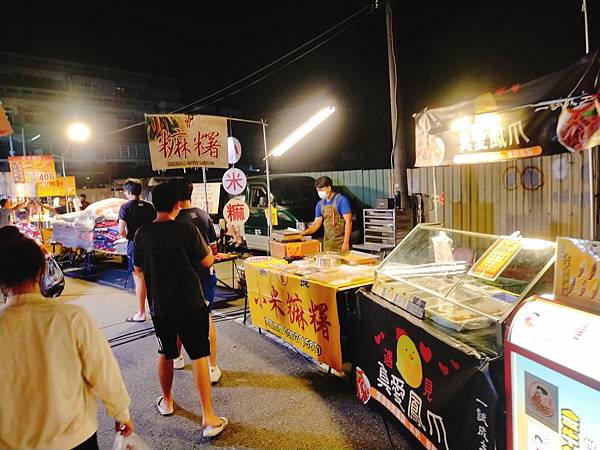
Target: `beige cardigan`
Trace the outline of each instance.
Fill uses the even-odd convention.
[[[90,437],[97,429],[97,398],[103,402],[109,415],[121,423],[129,419],[130,398],[123,381],[119,368],[105,337],[93,320],[82,307],[59,300],[45,298],[38,294],[25,294],[9,297],[5,305],[0,306],[0,448],[39,448],[68,449],[76,446]]]

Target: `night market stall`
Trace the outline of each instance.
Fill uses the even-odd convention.
[[[352,361],[353,357],[354,337],[353,333],[354,301],[358,288],[365,286],[370,286],[373,281],[373,264],[376,260],[369,254],[365,260],[356,252],[345,255],[337,255],[329,253],[319,253],[288,264],[285,260],[271,257],[252,257],[245,260],[245,268],[248,302],[253,325],[274,334],[319,362],[339,372],[343,371],[343,363]]]
[[[364,338],[357,341],[357,389],[362,402],[385,408],[427,448],[478,448],[481,439],[495,442],[497,434],[503,435],[503,423],[501,393],[503,324],[514,308],[525,298],[533,293],[551,292],[547,276],[543,278],[554,262],[555,247],[553,242],[517,237],[504,237],[459,231],[428,225],[418,225],[376,270],[376,278],[371,292],[360,290],[358,297],[359,318],[357,334]],[[478,419],[486,415],[485,425]]]
[[[517,229],[508,230],[502,235],[462,231],[435,225],[420,225],[407,236],[377,269],[373,290],[359,290],[357,301],[359,336],[356,363],[357,394],[366,404],[383,412],[401,429],[406,430],[426,448],[506,448],[506,416],[504,361],[504,341],[508,317],[532,294],[552,294],[552,268],[556,253],[554,242],[523,237]],[[598,115],[598,80],[600,62],[596,51],[569,68],[523,85],[515,85],[451,107],[426,110],[416,115],[416,166],[433,168],[443,166],[503,161],[591,149],[600,143],[600,121]],[[594,229],[595,216],[591,213],[590,228]],[[466,206],[477,209],[477,203]]]
[[[90,204],[85,210],[56,216],[53,222],[53,229],[52,240],[63,247],[76,251],[81,251],[86,255],[87,269],[91,271],[92,253],[97,252],[108,255],[127,255],[127,241],[119,235],[118,213],[121,206],[127,200],[116,198],[110,198]]]
[[[15,224],[25,235],[42,242],[51,250],[52,225],[61,201],[67,205],[69,197],[76,197],[75,177],[57,177],[55,167],[53,155],[30,155],[28,156],[12,156],[8,158],[10,173],[4,174],[0,189],[0,195],[14,199],[14,203],[18,203],[18,199],[26,199],[26,203],[15,213]]]

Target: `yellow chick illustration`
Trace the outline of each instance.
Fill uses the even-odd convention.
[[[423,376],[421,359],[414,343],[406,333],[400,333],[397,344],[397,360],[396,365],[401,375],[408,385],[414,388],[417,388],[421,385]]]

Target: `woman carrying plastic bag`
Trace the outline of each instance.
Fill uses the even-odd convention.
[[[114,418],[116,428],[124,435],[132,435],[133,427],[129,412],[130,399],[117,363],[105,337],[88,313],[80,306],[67,302],[49,301],[41,295],[41,279],[46,267],[45,257],[39,245],[22,235],[13,227],[2,227],[0,233],[0,289],[7,297],[6,303],[0,309],[0,360],[6,373],[0,386],[0,449],[75,448],[97,449],[97,399],[101,400],[108,415]]]
[[[150,450],[151,448],[142,440],[140,436],[135,433],[131,433],[130,435],[126,436],[118,431],[113,444],[112,450]]]

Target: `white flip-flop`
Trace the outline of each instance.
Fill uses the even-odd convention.
[[[227,418],[223,417],[219,417],[220,421],[221,421],[220,425],[216,426],[208,426],[204,428],[203,433],[203,437],[207,438],[208,437],[214,437],[218,435],[227,427],[229,423]]]
[[[126,322],[130,322],[137,323],[145,322],[147,319],[147,318],[144,314],[144,316],[142,319],[137,313],[133,315],[126,318]]]
[[[158,410],[161,415],[165,416],[172,415],[174,412],[174,407],[168,408],[163,405],[164,398],[161,396],[157,398],[156,405]]]

